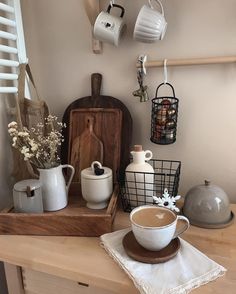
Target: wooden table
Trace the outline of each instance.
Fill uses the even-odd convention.
[[[105,294],[112,293],[138,293],[132,282],[125,273],[111,257],[100,247],[98,238],[78,237],[59,237],[25,236],[10,236],[2,235],[0,238],[0,260],[4,261],[9,289],[9,294],[49,294],[58,293],[62,294],[87,293]],[[191,226],[189,230],[182,235],[183,238],[203,252],[212,259],[228,269],[227,273],[222,277],[199,288],[192,292],[197,293],[205,294],[211,293],[218,294],[235,293],[236,289],[236,223],[229,227],[222,229],[204,229]],[[114,229],[121,229],[129,226],[128,214],[123,212],[118,212],[115,220]],[[236,204],[233,204],[232,209],[236,214]]]

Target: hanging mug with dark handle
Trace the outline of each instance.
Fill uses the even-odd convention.
[[[106,12],[102,11],[97,17],[96,21],[95,21],[93,33],[95,38],[98,40],[118,46],[119,44],[120,39],[123,34],[126,27],[126,25],[124,22],[123,15],[124,17],[125,10],[122,6],[115,4],[111,5],[113,6],[109,5]],[[115,8],[113,7],[119,8],[121,11],[120,17],[110,14],[111,10],[111,8]]]

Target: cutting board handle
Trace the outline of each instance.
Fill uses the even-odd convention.
[[[102,75],[99,73],[93,73],[91,76],[91,85],[92,97],[95,97],[100,96],[101,87],[102,79]]]

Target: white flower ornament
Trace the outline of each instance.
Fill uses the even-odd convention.
[[[174,197],[175,196],[170,196],[166,187],[164,190],[163,197],[159,197],[153,196],[153,199],[155,203],[159,206],[168,208],[174,211],[178,212],[180,211],[178,207],[175,206],[176,201],[180,199],[181,197],[182,196],[178,195]]]

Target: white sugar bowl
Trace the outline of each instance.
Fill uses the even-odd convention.
[[[102,209],[107,207],[109,198],[110,198],[113,191],[113,187],[112,170],[107,167],[102,167],[101,162],[95,161],[90,165],[92,166],[81,171],[81,186],[82,194],[83,198],[87,201],[87,207],[91,209]]]

